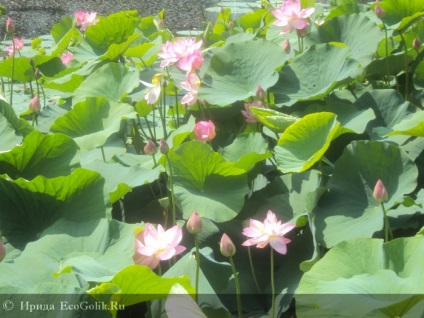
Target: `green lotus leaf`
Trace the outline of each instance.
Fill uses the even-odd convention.
[[[1,97],[0,98],[0,152],[9,150],[21,142],[24,136],[30,133],[33,129],[30,124],[26,121],[18,117],[12,107]]]
[[[254,107],[250,107],[250,109],[257,119],[261,123],[267,127],[275,132],[279,133],[283,132],[286,128],[298,120],[300,118],[290,115],[289,115],[270,109]]]
[[[271,89],[275,96],[275,103],[278,105],[285,105],[289,106],[298,101],[307,100],[321,99],[325,97],[335,88],[350,81],[361,73],[363,69],[360,62],[355,59],[350,48],[345,48],[329,44],[318,44],[310,46],[303,54],[296,56],[291,63],[283,67],[279,74],[279,80]]]
[[[83,164],[81,165],[85,168],[99,172],[105,179],[106,184],[105,185],[106,189],[109,193],[111,203],[116,202],[135,187],[140,186],[147,183],[151,183],[158,179],[162,169],[159,165],[152,169],[153,163],[151,156],[136,156],[140,159],[144,159],[144,164],[137,165],[125,166],[120,163],[106,163],[102,160],[97,159]]]
[[[246,171],[237,167],[235,163],[226,162],[222,156],[211,149],[209,145],[198,141],[189,141],[171,150],[168,156],[172,170],[174,187],[176,202],[187,220],[195,209],[202,217],[209,218],[216,222],[222,222],[227,221],[235,217],[240,211],[244,203],[244,196],[249,192],[247,181]]]
[[[134,246],[134,231],[137,225],[133,224],[128,224],[113,220],[102,219],[91,220],[84,222],[77,222],[61,219],[45,230],[37,241],[28,243],[25,249],[19,258],[24,258],[36,255],[42,255],[57,262],[57,268],[52,272],[56,277],[61,276],[65,276],[70,273],[77,276],[87,282],[103,282],[110,281],[116,273],[128,266],[133,264]]]
[[[424,273],[418,265],[424,261],[424,237],[410,237],[396,239],[387,243],[379,239],[355,239],[339,243],[334,247],[302,277],[296,293],[296,315],[301,318],[308,317],[417,317],[422,314],[424,307],[424,292],[423,285],[416,283],[424,280]]]
[[[328,247],[332,246],[344,240],[372,237],[377,232],[381,231],[383,227],[383,217],[381,206],[373,199],[373,190],[378,179],[382,180],[389,194],[389,200],[385,204],[387,211],[396,204],[403,201],[403,196],[410,193],[416,188],[417,182],[418,170],[416,166],[406,153],[397,147],[384,142],[368,141],[353,141],[345,150],[340,158],[336,161],[334,171],[329,184],[329,191],[322,198],[314,211],[315,219],[316,235],[318,242]]]
[[[76,156],[78,151],[78,147],[70,137],[62,134],[45,135],[35,130],[26,136],[22,145],[16,147],[6,153],[0,154],[0,174],[4,173],[13,179],[22,178],[29,180],[35,178],[38,174],[49,178],[66,175],[70,174],[72,170],[76,168],[78,164]]]
[[[384,22],[390,26],[395,25],[400,22],[405,18],[409,18],[419,13],[420,12],[424,12],[424,3],[420,0],[412,0],[408,1],[398,0],[387,0],[379,4],[385,13],[382,19]]]
[[[119,272],[108,282],[103,283],[87,292],[97,299],[106,303],[113,303],[128,306],[156,299],[162,299],[166,298],[174,284],[181,284],[191,295],[195,292],[193,287],[190,284],[190,280],[188,276],[162,278],[156,274],[148,266],[130,265]]]
[[[222,154],[225,160],[229,161],[236,162],[236,167],[248,171],[257,163],[263,161],[268,158],[272,156],[268,149],[268,142],[264,139],[260,133],[252,133],[250,134],[242,134],[238,135],[231,145],[224,148]]]
[[[15,56],[14,63],[12,58],[8,58],[0,62],[0,75],[8,78],[12,78],[12,68],[13,70],[13,80],[21,82],[29,82],[35,80],[33,68],[30,64],[30,58],[23,56]]]
[[[211,59],[210,64],[205,73],[199,92],[199,98],[204,99],[211,104],[222,106],[227,105],[239,100],[243,100],[256,94],[258,84],[265,90],[275,84],[278,78],[278,73],[274,70],[285,62],[282,60],[283,50],[276,45],[266,40],[254,40],[229,44],[217,50]]]
[[[111,101],[119,101],[139,85],[139,77],[138,73],[134,71],[130,71],[120,63],[107,63],[97,69],[84,80],[75,91],[73,95],[73,102],[74,104],[85,99],[87,97],[103,97]]]
[[[281,136],[275,149],[275,158],[279,169],[285,173],[292,172],[301,172],[307,170],[320,160],[330,145],[331,141],[337,137],[341,131],[340,125],[336,119],[336,115],[328,112],[320,112],[307,115],[288,127]]]
[[[126,104],[109,101],[101,97],[95,98],[88,98],[84,101],[77,103],[68,113],[63,116],[58,118],[51,127],[51,132],[62,133],[74,138],[81,150],[85,151],[90,150],[103,145],[111,135],[120,131],[121,123],[122,118],[134,115],[134,108]]]
[[[12,245],[21,248],[28,242],[36,239],[41,232],[57,220],[63,218],[78,222],[106,216],[110,211],[104,191],[104,180],[98,173],[80,168],[77,168],[71,175],[48,179],[42,176],[38,176],[30,181],[20,178],[12,181],[7,175],[0,175],[0,191],[3,195],[0,210],[0,230]]]
[[[399,135],[404,135],[420,137],[424,137],[424,111],[418,111],[418,112],[411,114],[396,124],[392,126],[393,131],[388,134],[388,136]]]
[[[308,42],[317,43],[341,42],[345,44],[351,49],[352,55],[356,60],[360,62],[362,67],[367,66],[373,59],[374,54],[377,50],[379,42],[384,38],[384,34],[377,25],[364,14],[354,13],[356,14],[343,15],[332,19],[326,22],[322,25],[318,27],[317,31],[308,34]]]
[[[112,44],[120,44],[126,41],[134,32],[136,25],[135,21],[124,12],[120,12],[118,13],[99,20],[96,24],[89,27],[85,33],[87,42],[91,45],[98,55],[104,54]]]

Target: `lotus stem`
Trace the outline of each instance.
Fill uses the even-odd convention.
[[[381,206],[383,211],[384,223],[385,241],[386,242],[387,242],[392,239],[393,239],[393,234],[391,229],[390,226],[388,219],[386,210],[384,206],[384,203],[381,203]]]
[[[252,259],[250,246],[247,246],[249,262],[251,270],[252,275],[254,280],[255,285],[259,294],[262,294],[258,284],[256,276]]]
[[[407,47],[405,39],[402,33],[400,35],[404,48],[405,54],[405,100],[409,100],[409,79],[408,62]]]
[[[176,223],[176,208],[174,190],[173,181],[173,177],[171,163],[169,159],[168,154],[166,154],[166,160],[168,164],[169,170],[169,182],[170,186],[171,202],[172,221],[172,225],[175,225]]]
[[[198,302],[199,281],[200,263],[200,255],[199,248],[198,235],[196,234],[194,234],[195,245],[196,253],[195,255],[196,259],[196,270],[195,285],[195,289],[196,293],[195,298],[196,302]]]
[[[242,311],[241,302],[240,287],[238,278],[234,262],[232,256],[229,256],[229,258],[233,273],[235,281],[236,289],[237,304],[238,310],[238,317],[241,318],[242,318]]]
[[[271,302],[272,300],[271,307],[271,318],[274,318],[275,316],[275,294],[274,275],[274,257],[273,248],[270,248],[270,262],[271,266],[270,270],[271,276],[271,298],[272,296]]]

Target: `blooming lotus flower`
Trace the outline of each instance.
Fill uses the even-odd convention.
[[[13,56],[15,51],[17,51],[21,50],[24,46],[24,40],[21,38],[13,38],[13,41],[14,45],[7,46],[6,49],[9,53],[9,57]]]
[[[61,60],[64,65],[68,65],[74,58],[73,54],[69,52],[67,53],[63,53],[61,56]]]
[[[39,113],[41,109],[41,106],[38,95],[35,95],[30,101],[29,105],[29,109],[36,113]]]
[[[158,99],[160,95],[161,91],[161,81],[163,77],[163,75],[159,73],[159,74],[154,75],[152,79],[152,84],[146,82],[141,80],[140,81],[142,84],[150,88],[148,91],[145,96],[145,100],[150,104],[154,104]]]
[[[272,10],[272,14],[277,18],[277,21],[273,24],[277,26],[282,26],[283,28],[280,34],[284,34],[288,32],[292,32],[294,29],[301,30],[306,28],[309,24],[306,19],[314,13],[315,9],[313,8],[301,9],[300,0],[285,0],[278,10]]]
[[[376,183],[376,184],[373,191],[373,196],[376,202],[379,203],[383,203],[387,201],[388,199],[388,193],[383,182],[379,179]]]
[[[192,38],[187,38],[183,39],[179,39],[174,42],[167,41],[166,44],[161,46],[162,51],[158,53],[158,56],[162,58],[163,60],[159,66],[163,67],[170,65],[175,65],[182,70],[189,72],[200,68],[203,62],[203,58],[200,49],[202,41],[197,42]]]
[[[188,220],[186,224],[187,231],[192,234],[197,234],[201,232],[202,228],[202,220],[200,216],[197,212],[198,211],[194,211]]]
[[[190,106],[197,102],[198,96],[198,91],[201,83],[199,78],[196,73],[192,72],[191,72],[187,74],[185,82],[180,82],[181,87],[189,92],[181,98],[181,103]]]
[[[270,244],[273,249],[277,252],[281,254],[286,254],[287,250],[287,244],[292,241],[283,236],[297,226],[292,223],[281,223],[281,221],[278,221],[274,213],[270,210],[269,210],[266,218],[263,223],[254,219],[250,219],[250,227],[244,228],[242,234],[251,238],[242,243],[243,246],[250,246],[255,245],[259,248],[263,248]]]
[[[231,239],[224,233],[220,241],[220,251],[223,256],[227,257],[231,257],[235,254],[236,250],[235,246]]]
[[[186,248],[178,244],[182,241],[182,229],[177,225],[165,231],[159,223],[157,229],[149,223],[147,223],[143,231],[137,234],[135,239],[136,251],[133,257],[134,263],[141,265],[146,265],[153,269],[157,267],[160,261],[167,260],[174,256],[183,252]]]
[[[87,30],[89,26],[94,25],[99,21],[97,17],[96,19],[97,13],[95,12],[91,12],[91,13],[80,11],[74,13],[74,16],[76,20],[76,26],[80,26],[80,30],[83,31]]]
[[[260,107],[260,108],[264,107],[263,102],[259,100],[258,101],[254,101],[250,103],[246,103],[244,104],[245,108],[246,109],[241,111],[241,112],[245,118],[247,124],[254,124],[258,122],[257,118],[254,115],[250,108],[251,107]]]
[[[196,124],[194,128],[194,135],[196,140],[203,141],[209,141],[213,139],[216,135],[215,130],[215,126],[212,121],[201,121],[197,123]]]
[[[13,34],[15,31],[15,24],[11,17],[8,17],[6,23],[6,32],[9,34]]]

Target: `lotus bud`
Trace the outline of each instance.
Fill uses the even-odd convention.
[[[162,139],[160,140],[159,149],[162,154],[167,154],[169,150],[169,147],[167,143],[164,139]]]
[[[13,34],[15,31],[15,24],[11,17],[9,17],[7,18],[6,27],[6,32],[9,34]]]
[[[193,131],[195,139],[203,142],[212,140],[216,135],[215,130],[215,126],[212,121],[201,121],[197,123],[196,124]]]
[[[202,228],[202,220],[197,211],[194,211],[188,220],[186,224],[186,227],[189,233],[193,234],[197,234],[201,232]]]
[[[222,236],[220,243],[220,250],[222,255],[226,257],[231,257],[235,254],[236,250],[235,246],[230,238],[224,233]]]
[[[35,113],[39,113],[41,109],[41,107],[38,95],[35,95],[31,100],[29,104],[29,109],[33,111]]]
[[[416,38],[414,38],[412,43],[412,47],[416,50],[420,50],[419,49],[421,45],[420,41]]]
[[[374,198],[377,203],[383,203],[387,201],[388,199],[388,193],[383,182],[379,179],[376,184],[374,188],[373,195]]]
[[[291,47],[289,39],[287,39],[283,42],[282,47],[286,54],[289,54],[291,50]]]
[[[145,154],[150,155],[152,156],[156,154],[157,150],[157,148],[156,146],[150,138],[144,148],[144,150]]]
[[[40,72],[38,68],[36,68],[34,74],[35,78],[39,78],[40,76]]]
[[[263,88],[259,85],[257,86],[256,95],[259,100],[264,100],[266,97],[266,93]]]
[[[378,18],[380,18],[380,19],[384,17],[385,13],[384,9],[377,3],[375,7],[374,6],[374,10]]]
[[[6,251],[2,241],[0,238],[0,262],[2,262],[6,255]]]

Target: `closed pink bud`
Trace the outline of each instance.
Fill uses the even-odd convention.
[[[29,105],[29,109],[36,113],[39,113],[41,109],[41,107],[38,95],[35,95],[30,101]]]
[[[160,140],[159,149],[162,154],[167,154],[169,150],[169,147],[167,143],[164,139],[162,139]]]
[[[157,150],[157,148],[153,141],[149,139],[144,148],[144,150],[145,154],[150,155],[152,156],[156,154]]]
[[[220,250],[222,255],[226,257],[231,257],[235,254],[236,250],[235,246],[230,238],[224,233],[222,236],[220,243]]]
[[[201,232],[202,228],[202,220],[197,211],[194,211],[188,220],[186,224],[186,227],[189,233],[193,234],[197,234]]]
[[[379,179],[376,184],[374,188],[373,195],[374,198],[377,203],[383,203],[387,201],[388,199],[388,193],[383,182]]]
[[[259,85],[257,86],[256,95],[259,100],[264,100],[266,97],[266,93],[263,88]]]
[[[420,41],[416,38],[414,38],[412,43],[412,47],[416,50],[420,50],[419,49],[421,45]]]
[[[380,19],[384,17],[385,13],[384,9],[378,4],[376,4],[376,7],[375,5],[374,10],[378,18],[380,18]]]
[[[15,24],[11,17],[9,17],[7,18],[6,27],[6,32],[9,34],[13,34],[15,31]]]
[[[209,141],[216,137],[215,128],[215,126],[212,121],[200,121],[195,125],[194,130],[194,135],[196,140],[203,141]]]
[[[0,241],[0,262],[4,259],[6,255],[6,251],[4,246],[1,240]]]
[[[287,39],[283,42],[282,47],[286,54],[290,53],[291,49],[291,47],[289,39]]]

